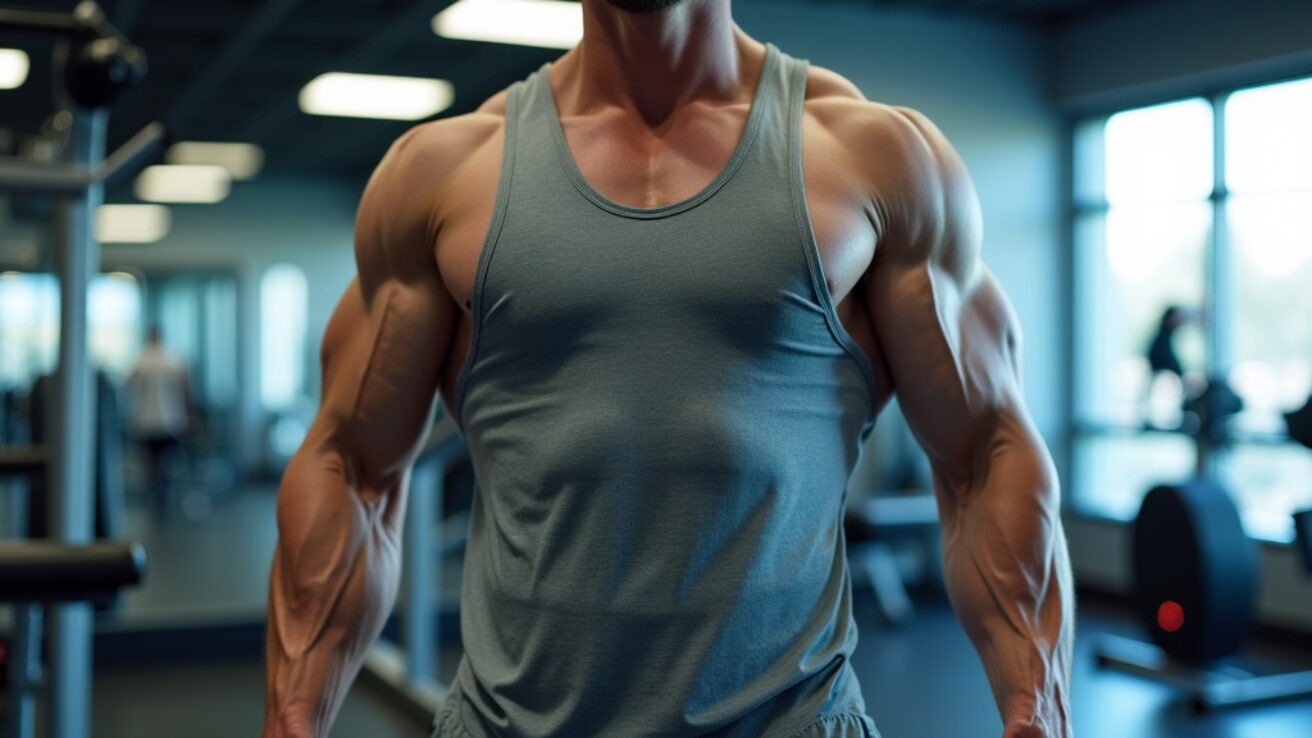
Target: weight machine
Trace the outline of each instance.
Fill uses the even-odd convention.
[[[1226,661],[1237,653],[1252,630],[1258,593],[1259,559],[1256,544],[1244,531],[1236,505],[1226,490],[1207,473],[1214,453],[1227,442],[1226,419],[1241,409],[1241,401],[1221,380],[1213,379],[1203,393],[1186,403],[1185,412],[1196,422],[1188,427],[1198,449],[1197,477],[1181,484],[1157,486],[1146,494],[1132,532],[1133,604],[1153,643],[1112,636],[1102,637],[1097,653],[1098,663],[1157,679],[1185,690],[1194,711],[1312,696],[1312,671],[1260,673]],[[1286,417],[1290,438],[1312,449],[1312,401]],[[1296,541],[1308,570],[1312,572],[1312,514],[1311,510],[1294,513]]]
[[[33,735],[36,691],[44,687],[48,695],[48,735],[58,738],[83,738],[90,735],[92,605],[87,601],[141,580],[145,555],[138,544],[92,544],[95,405],[93,376],[88,353],[87,295],[90,278],[100,270],[100,250],[90,226],[107,182],[134,172],[159,153],[165,138],[161,124],[150,124],[110,156],[104,157],[109,105],[118,94],[141,79],[146,69],[145,55],[111,25],[95,2],[84,0],[70,13],[0,9],[0,29],[56,36],[57,112],[52,120],[65,141],[63,161],[48,163],[0,157],[0,190],[45,193],[55,197],[52,243],[60,289],[61,321],[58,368],[53,385],[52,432],[44,445],[0,449],[0,475],[25,475],[44,467],[50,480],[48,516],[51,540],[0,546],[0,600],[15,602],[8,722],[11,738]],[[49,609],[49,656],[43,679],[39,663],[42,604],[53,603]]]

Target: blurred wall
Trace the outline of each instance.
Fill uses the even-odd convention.
[[[1108,13],[1089,21],[1063,28],[1053,35],[1053,100],[1068,110],[1105,110],[1155,102],[1169,97],[1194,95],[1225,87],[1257,83],[1284,76],[1312,73],[1312,3],[1305,0],[1165,0],[1142,7]]]

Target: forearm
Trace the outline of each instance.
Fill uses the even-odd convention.
[[[945,577],[951,602],[980,655],[1004,722],[1016,715],[1035,714],[1041,723],[1031,735],[1059,738],[1070,736],[1070,684],[1074,623],[1074,603],[1070,565],[1059,513],[1059,491],[1047,452],[1029,428],[1000,431],[983,462],[976,464],[978,479],[940,477],[937,482],[947,502],[944,512]]]
[[[395,601],[399,576],[400,520],[404,510],[405,478],[396,480],[394,489],[368,488],[353,482],[338,458],[307,448],[296,454],[285,475],[278,501],[279,540],[274,555],[270,586],[266,652],[266,736],[325,736],[369,647],[377,637]]]

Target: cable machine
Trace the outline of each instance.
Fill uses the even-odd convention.
[[[60,288],[61,322],[58,369],[53,386],[52,432],[44,445],[0,450],[0,474],[25,474],[44,467],[51,482],[47,508],[52,543],[7,545],[0,552],[0,581],[12,584],[4,599],[16,602],[13,637],[18,658],[11,661],[9,734],[15,738],[30,736],[34,729],[34,693],[40,686],[48,690],[48,735],[58,738],[81,738],[90,735],[92,625],[91,593],[139,581],[145,554],[137,547],[107,549],[90,544],[93,529],[94,383],[88,352],[87,294],[90,278],[100,270],[100,250],[91,226],[107,182],[135,171],[161,151],[165,132],[159,123],[149,125],[106,159],[104,154],[109,103],[145,75],[145,55],[111,25],[95,1],[84,0],[70,13],[0,9],[0,29],[56,36],[56,127],[66,138],[63,160],[52,164],[0,157],[0,189],[53,195],[55,201],[52,246]],[[57,602],[49,607],[49,653],[43,681],[35,664],[41,642],[42,604]],[[48,591],[15,584],[53,578],[58,571],[66,586]]]

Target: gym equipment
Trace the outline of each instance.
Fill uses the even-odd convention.
[[[1148,624],[1151,640],[1174,660],[1187,665],[1204,666],[1236,652],[1251,629],[1257,597],[1258,562],[1256,545],[1244,532],[1237,510],[1226,492],[1214,481],[1202,476],[1180,485],[1158,486],[1147,494],[1133,528],[1133,566],[1135,574],[1134,604],[1142,622]]]
[[[140,583],[144,575],[147,558],[141,543],[100,541],[83,545],[68,545],[47,541],[0,542],[0,602],[46,602],[95,600],[113,596],[121,588]]]
[[[65,66],[64,83],[69,94],[77,105],[87,108],[101,107],[108,104],[122,91],[140,81],[144,76],[146,69],[145,57],[141,50],[119,37],[107,36],[87,40],[72,49]]]
[[[1182,484],[1156,486],[1145,496],[1132,531],[1133,595],[1135,610],[1149,634],[1151,644],[1113,636],[1103,637],[1098,648],[1098,664],[1117,667],[1168,682],[1185,690],[1195,711],[1312,695],[1312,671],[1258,674],[1230,662],[1252,630],[1258,594],[1259,571],[1257,546],[1244,532],[1237,508],[1228,493],[1208,474],[1211,456],[1228,442],[1227,419],[1242,408],[1242,400],[1221,381],[1213,378],[1205,392],[1185,402],[1186,430],[1197,443],[1198,476]],[[1296,514],[1296,527],[1312,523]]]
[[[143,547],[136,542],[100,542],[84,545],[70,545],[48,541],[0,542],[0,602],[14,603],[14,628],[7,658],[7,673],[8,735],[14,738],[26,738],[34,734],[37,696],[47,681],[40,662],[42,607],[55,602],[102,601],[114,598],[122,587],[138,584],[144,575],[146,559]]]
[[[1287,425],[1288,435],[1294,440],[1307,447],[1312,449],[1312,396],[1310,396],[1303,406],[1297,410],[1284,414]]]
[[[64,43],[56,51],[56,64],[62,79],[64,91],[76,106],[87,110],[105,107],[122,92],[137,83],[144,77],[147,67],[145,54],[109,23],[97,4],[88,0],[78,4],[71,13],[55,13],[9,9],[0,9],[0,28],[58,34]]]
[[[1209,377],[1206,386],[1202,392],[1186,399],[1183,406],[1184,414],[1184,431],[1194,437],[1199,447],[1199,474],[1206,474],[1205,466],[1213,451],[1228,445],[1228,419],[1243,409],[1243,399],[1233,391],[1224,380],[1218,377]]]
[[[1312,450],[1312,396],[1310,396],[1303,406],[1297,410],[1285,414],[1288,434],[1291,438]],[[1296,541],[1302,555],[1305,568],[1312,573],[1312,509],[1294,513]]]
[[[900,541],[909,541],[919,545],[931,579],[942,580],[938,565],[941,556],[939,542],[939,517],[934,494],[926,492],[879,494],[847,510],[843,522],[853,577],[860,576],[871,586],[877,607],[885,621],[891,625],[905,625],[911,620],[914,610],[893,544]]]
[[[1296,536],[1296,543],[1302,556],[1304,567],[1312,573],[1312,510],[1305,510],[1294,513],[1294,517]]]
[[[56,35],[56,78],[73,87],[57,91],[57,127],[67,136],[63,161],[56,163],[22,161],[0,156],[0,188],[55,195],[53,252],[61,286],[59,368],[52,385],[51,435],[41,447],[13,449],[24,469],[37,457],[46,461],[50,536],[67,544],[83,544],[91,538],[93,523],[93,470],[95,417],[94,384],[88,353],[87,293],[91,276],[99,271],[100,253],[91,228],[92,215],[103,200],[104,183],[137,169],[161,150],[165,131],[158,123],[146,127],[111,156],[104,157],[108,102],[144,71],[144,58],[108,21],[93,0],[84,0],[70,13],[0,9],[0,29]],[[92,611],[86,602],[66,602],[51,608],[48,670],[49,734],[55,738],[79,738],[89,735]],[[40,624],[40,612],[34,607],[21,607],[14,627],[15,639],[27,644]],[[24,711],[11,709],[11,737],[29,736],[32,727],[20,721]]]
[[[112,539],[122,535],[125,500],[123,475],[122,422],[117,391],[110,380],[101,372],[96,372],[96,423],[93,486],[94,492],[93,539]],[[29,477],[26,536],[30,538],[46,538],[49,532],[46,476],[43,469],[35,469]],[[42,375],[33,384],[29,395],[31,408],[30,437],[34,445],[41,445],[50,434],[45,422],[49,415],[48,408],[51,377]]]

